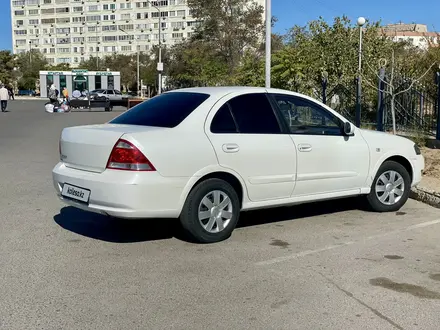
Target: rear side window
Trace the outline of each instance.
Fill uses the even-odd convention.
[[[164,127],[170,128],[175,127],[181,123],[184,119],[206,100],[209,98],[209,94],[198,93],[176,92],[172,92],[157,96],[134,107],[110,122],[112,124],[121,124],[147,126]]]
[[[226,104],[225,104],[218,110],[213,119],[211,125],[211,132],[214,133],[237,133],[238,131],[228,105]]]
[[[265,94],[261,93],[256,94],[247,94],[236,97],[232,99],[228,102],[231,107],[232,114],[238,127],[240,133],[249,134],[277,134],[282,132],[272,107]]]

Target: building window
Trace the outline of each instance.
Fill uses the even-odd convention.
[[[103,10],[114,10],[116,9],[116,5],[114,4],[104,4],[103,6]]]
[[[102,76],[100,76],[96,75],[95,78],[95,89],[97,90],[102,88]]]
[[[71,58],[58,58],[57,61],[57,63],[69,63],[71,62]]]
[[[31,9],[33,10],[29,10],[29,15],[38,15],[39,14],[39,10],[37,9]]]
[[[56,21],[58,23],[70,23],[70,17],[65,17],[61,18],[57,18]]]
[[[39,23],[39,19],[31,19],[28,21],[30,25],[38,25]]]
[[[26,35],[27,33],[27,31],[25,30],[14,30],[14,34],[17,35]]]
[[[104,36],[103,39],[104,42],[117,41],[117,37],[115,36]]]
[[[120,25],[118,26],[120,30],[121,29],[126,31],[129,30],[134,30],[134,26],[133,24],[130,24],[126,25]]]
[[[49,89],[54,82],[53,75],[48,75],[47,74],[46,79],[47,95],[49,90]]]
[[[109,76],[107,77],[108,79],[108,89],[114,89],[114,76]]]
[[[86,20],[88,21],[86,22],[92,22],[99,21],[101,20],[101,16],[99,15],[96,15],[92,16],[87,16]]]
[[[97,5],[93,5],[88,7],[88,11],[97,11],[99,10],[99,6]]]
[[[126,51],[124,52],[128,51],[131,51],[132,49],[132,47],[130,46],[122,46],[121,49],[121,51]]]
[[[175,39],[183,38],[183,33],[172,33],[172,38]]]
[[[44,24],[51,24],[55,23],[55,19],[54,18],[51,18],[47,19],[41,19],[41,23]]]
[[[67,88],[67,84],[66,77],[65,75],[61,75],[59,76],[60,82],[60,91],[64,90],[63,89],[63,88]]]
[[[83,7],[73,7],[73,12],[82,12],[83,11]]]
[[[66,34],[70,33],[70,28],[57,28],[56,31],[57,34]]]
[[[72,18],[72,22],[77,23],[79,23],[84,22],[86,18],[82,16],[80,17],[74,17]]]
[[[178,10],[177,12],[177,16],[185,16],[185,10]]]
[[[103,26],[102,29],[104,31],[117,31],[117,26],[115,25],[106,25],[108,26]]]
[[[118,37],[119,41],[129,41],[134,40],[134,36],[132,35],[121,35],[119,36]]]
[[[53,8],[49,8],[45,9],[42,9],[41,12],[43,14],[51,14],[55,13],[55,9]]]
[[[15,12],[14,10],[14,15],[17,16],[23,16],[25,15],[25,11],[23,10],[16,10]]]
[[[56,8],[56,13],[69,13],[70,9],[69,7],[66,7],[62,8]]]
[[[17,1],[13,1],[12,4],[14,6],[24,6],[25,4],[25,0],[19,0]]]

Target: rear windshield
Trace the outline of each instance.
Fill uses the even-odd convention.
[[[182,92],[172,92],[157,96],[134,107],[110,122],[112,124],[122,124],[148,126],[163,127],[171,128],[178,125],[201,104],[207,99],[209,98],[209,94]]]

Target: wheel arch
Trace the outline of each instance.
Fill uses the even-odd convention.
[[[408,159],[403,156],[399,155],[395,155],[388,158],[384,161],[383,161],[381,165],[387,161],[393,161],[402,165],[408,172],[410,176],[411,182],[413,181],[414,173],[414,171],[411,163]]]
[[[408,158],[401,154],[386,154],[377,161],[371,174],[368,181],[368,185],[366,186],[370,187],[373,183],[374,179],[378,172],[381,166],[387,161],[394,161],[400,164],[405,167],[405,168],[408,172],[410,176],[411,182],[411,184],[414,178],[414,170],[413,166],[411,162]]]
[[[247,189],[243,179],[238,173],[229,169],[225,168],[216,167],[214,168],[208,168],[201,171],[192,177],[187,184],[182,194],[180,201],[180,209],[182,209],[185,202],[190,192],[200,183],[208,179],[215,178],[221,179],[229,183],[234,189],[237,193],[239,198],[240,204],[240,208],[242,207],[244,202],[247,197]]]

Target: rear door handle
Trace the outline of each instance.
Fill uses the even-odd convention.
[[[299,144],[298,146],[298,150],[301,152],[310,152],[312,150],[312,146],[309,144]]]
[[[234,153],[239,151],[239,146],[237,144],[231,143],[229,144],[224,144],[222,147],[223,151],[227,153]]]

